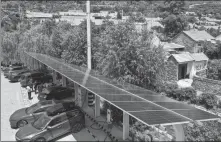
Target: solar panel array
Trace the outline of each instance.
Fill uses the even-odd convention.
[[[68,78],[95,94],[101,97],[118,108],[126,112],[133,117],[149,125],[157,125],[161,124],[163,125],[177,123],[186,123],[193,120],[212,120],[219,119],[218,116],[196,108],[188,105],[181,102],[176,101],[165,96],[160,95],[156,93],[137,86],[126,83],[120,83],[106,78],[100,75],[96,71],[91,71],[88,73],[86,68],[81,67],[67,64],[60,59],[54,58],[46,55],[35,53],[26,53],[30,56],[51,68]],[[87,76],[86,82],[84,83],[85,76]]]

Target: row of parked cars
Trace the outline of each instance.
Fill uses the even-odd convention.
[[[9,120],[12,128],[18,130],[15,137],[17,141],[49,141],[54,140],[66,134],[71,133],[76,133],[82,130],[85,126],[85,118],[84,113],[81,108],[75,105],[73,98],[74,94],[74,89],[72,88],[54,85],[52,86],[46,87],[38,94],[38,98],[39,102],[28,107],[20,109],[16,111],[10,116]],[[52,82],[52,76],[43,72],[39,71],[29,71],[26,67],[22,66],[10,66],[2,69],[6,78],[7,78],[11,81],[20,81],[21,86],[25,87],[30,85],[36,81],[43,83],[48,83]]]

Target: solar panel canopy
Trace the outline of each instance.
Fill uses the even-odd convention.
[[[89,71],[85,68],[73,65],[68,64],[63,61],[59,59],[42,54],[26,52],[26,56],[28,56],[35,59],[49,67],[58,72],[69,79],[85,88],[95,94],[99,96],[118,108],[127,113],[131,116],[135,118],[148,125],[160,125],[180,124],[198,120],[200,121],[213,120],[219,119],[219,116],[212,114],[207,112],[177,101],[140,87],[127,83],[120,83],[104,77],[105,76],[100,75],[95,71],[91,70]]]

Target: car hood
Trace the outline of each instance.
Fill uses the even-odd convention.
[[[18,119],[23,118],[29,115],[26,113],[26,108],[21,108],[23,109],[20,109],[16,111],[10,116],[10,120],[20,120]]]
[[[38,133],[39,132],[41,131],[37,129],[32,126],[32,124],[27,124],[29,125],[24,125],[26,126],[22,127],[17,131],[16,136],[18,138],[22,140],[24,139],[28,139],[26,138],[30,136],[30,135],[34,135]]]

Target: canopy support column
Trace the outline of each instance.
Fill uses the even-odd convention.
[[[176,141],[184,141],[185,140],[185,136],[182,124],[174,124],[173,127],[175,133]]]
[[[67,81],[66,77],[62,76],[62,86],[65,87],[67,86]]]
[[[95,96],[95,118],[99,116],[100,116],[100,97],[96,95]]]
[[[75,96],[76,104],[77,105],[79,106],[79,100],[78,96],[79,96],[78,90],[79,86],[78,84],[74,83]]]
[[[129,115],[127,113],[123,112],[123,140],[127,140],[125,139],[129,138]]]
[[[56,72],[54,70],[52,71],[53,83],[56,83]]]

